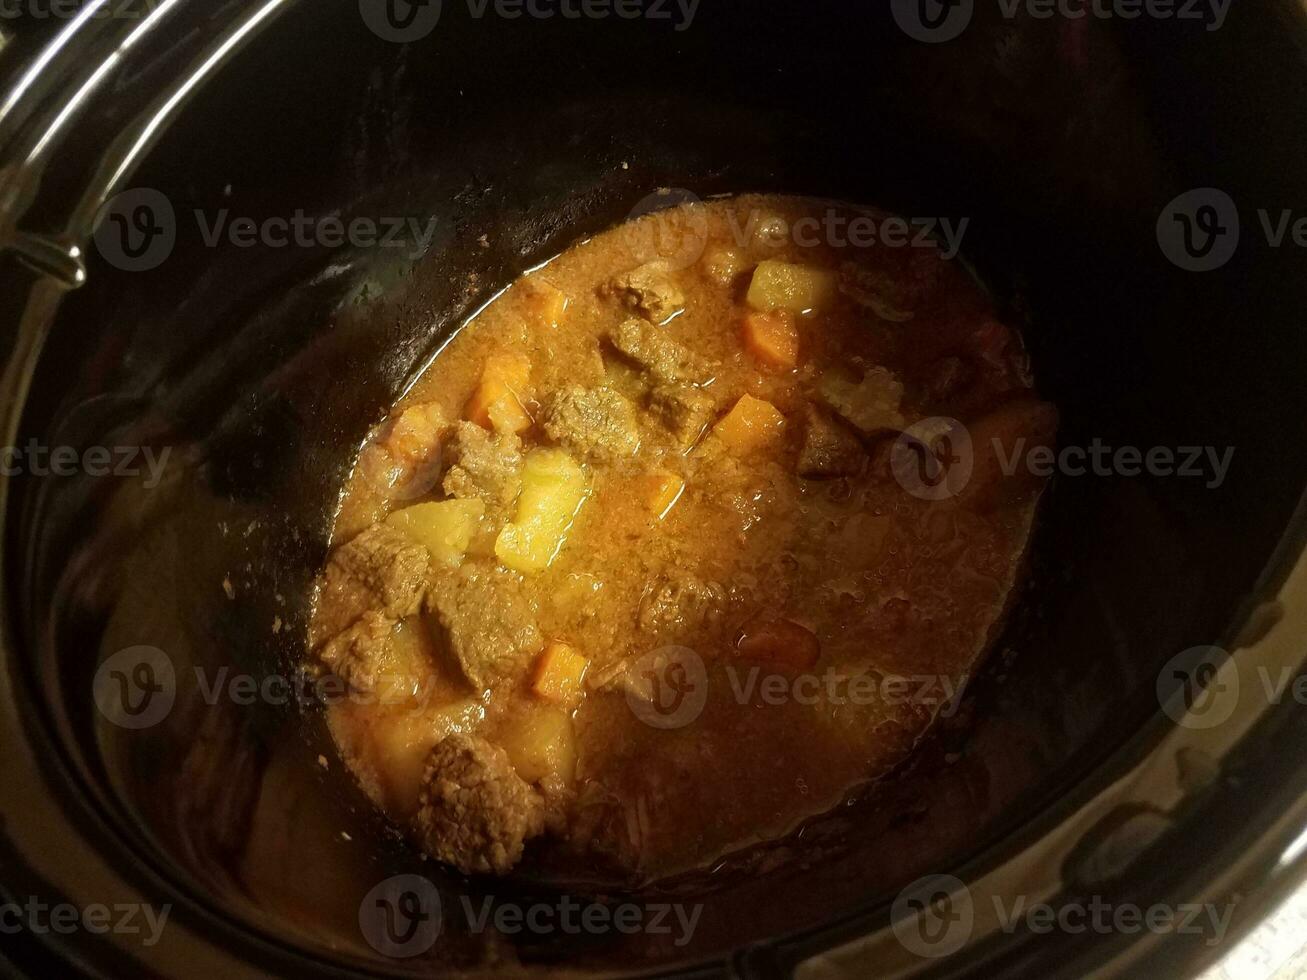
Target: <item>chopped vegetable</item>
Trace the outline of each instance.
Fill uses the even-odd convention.
[[[426,546],[432,561],[447,565],[457,565],[466,553],[485,513],[485,504],[481,499],[471,498],[419,504],[391,513],[385,523]]]
[[[531,417],[523,405],[527,398],[531,367],[529,359],[519,354],[497,354],[487,360],[480,383],[466,407],[465,414],[469,420],[485,428],[492,428],[498,432],[521,432],[532,424]]]
[[[532,278],[524,281],[521,287],[524,299],[524,306],[529,318],[538,326],[555,329],[561,322],[571,299],[565,293],[543,279]]]
[[[738,641],[736,649],[737,654],[744,659],[785,669],[799,671],[812,669],[820,657],[820,641],[816,635],[801,625],[787,619],[777,619],[760,623],[747,629]]]
[[[745,316],[742,330],[745,347],[753,357],[768,367],[780,369],[792,369],[797,366],[799,355],[799,334],[793,314],[785,310],[775,310],[768,312],[751,312]]]
[[[660,521],[667,516],[680,498],[685,488],[685,481],[677,475],[663,471],[645,475],[642,479],[644,497],[650,510]]]
[[[429,458],[440,445],[441,434],[446,424],[443,414],[436,404],[420,404],[404,410],[393,422],[384,440],[385,449],[394,457],[405,462],[420,463]]]
[[[518,775],[527,782],[535,783],[552,776],[568,785],[573,779],[576,759],[575,736],[568,710],[560,706],[533,704],[526,704],[504,723],[498,734],[500,745],[507,753]]]
[[[823,401],[835,412],[866,435],[902,429],[905,421],[900,409],[904,388],[890,371],[877,367],[868,371],[860,381],[855,381],[838,372],[828,372],[820,381],[819,392]]]
[[[707,251],[702,260],[703,268],[709,279],[721,286],[730,286],[745,269],[749,261],[740,249],[718,246]]]
[[[832,305],[838,293],[837,278],[832,271],[777,261],[768,260],[760,263],[755,270],[747,297],[749,305],[759,311],[785,310],[795,314],[805,314],[822,311]]]
[[[576,699],[581,692],[581,686],[589,661],[568,643],[552,642],[543,651],[537,661],[531,687],[532,692],[540,699],[560,703],[568,703]]]
[[[739,453],[748,453],[774,445],[783,433],[786,422],[785,418],[771,403],[746,395],[742,396],[729,413],[717,423],[714,432],[728,448]]]
[[[582,467],[562,450],[539,449],[527,454],[522,475],[522,489],[518,498],[515,520],[500,532],[495,545],[495,554],[508,567],[524,573],[538,572],[549,566],[560,549],[588,492],[588,482]]]

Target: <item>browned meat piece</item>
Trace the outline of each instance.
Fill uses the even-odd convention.
[[[642,630],[668,640],[687,634],[716,616],[720,611],[726,597],[723,587],[716,583],[703,581],[690,573],[677,569],[660,574],[653,585],[642,598],[639,610],[639,624]]]
[[[665,331],[642,320],[628,318],[609,335],[613,346],[621,353],[639,365],[659,383],[699,383],[708,379],[710,367],[693,353],[669,337]]]
[[[693,444],[704,431],[714,411],[714,400],[705,393],[689,385],[670,384],[656,387],[649,395],[649,408],[666,428],[671,431],[683,448]]]
[[[798,474],[805,479],[825,479],[854,476],[861,472],[866,460],[866,453],[858,437],[830,413],[810,403],[806,408],[806,426],[804,440],[798,463]]]
[[[645,264],[629,272],[616,276],[601,287],[601,294],[614,298],[626,308],[638,313],[646,319],[655,323],[663,323],[684,308],[685,296],[672,277],[670,268],[666,262],[654,261]]]
[[[326,567],[312,638],[315,645],[346,630],[367,612],[377,612],[394,621],[413,614],[420,608],[427,584],[429,557],[426,548],[400,532],[383,524],[376,524],[336,550]]]
[[[448,459],[451,465],[444,478],[443,487],[446,493],[456,498],[481,498],[493,512],[505,508],[513,503],[519,491],[522,460],[520,438],[510,433],[494,435],[472,422],[460,422],[449,444]]]
[[[445,631],[448,646],[469,682],[478,689],[484,689],[494,681],[517,673],[543,646],[543,639],[536,623],[537,610],[525,594],[519,577],[489,561],[467,561],[460,567],[440,576],[432,583],[428,597],[428,605]]]
[[[396,621],[379,612],[371,611],[366,613],[352,625],[326,642],[319,653],[320,660],[334,673],[357,691],[370,692],[376,685],[384,655],[385,647]]]
[[[538,794],[515,773],[506,751],[479,737],[454,733],[437,744],[428,758],[415,826],[424,852],[467,873],[507,874],[521,860],[525,842],[544,831],[544,804]]]
[[[631,455],[638,450],[640,442],[635,409],[629,401],[617,392],[604,388],[587,388],[571,385],[554,394],[547,402],[544,429],[549,438],[580,454],[602,460]]]
[[[903,385],[894,374],[885,368],[875,367],[865,373],[861,380],[855,380],[839,372],[829,372],[821,379],[818,392],[820,399],[839,416],[865,435],[872,436],[902,429],[905,423],[901,408],[904,391]]]

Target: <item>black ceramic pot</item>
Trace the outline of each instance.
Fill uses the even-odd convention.
[[[1307,709],[1293,697],[1307,612],[1299,503],[1307,478],[1305,348],[1307,253],[1262,227],[1306,201],[1304,15],[1290,0],[1245,0],[1215,19],[1038,16],[983,1],[921,11],[972,18],[955,40],[912,24],[913,4],[737,2],[616,8],[540,3],[518,17],[456,0],[420,5],[348,0],[170,1],[7,8],[0,121],[0,318],[6,353],[0,408],[9,454],[0,492],[5,547],[0,725],[0,902],[170,908],[157,943],[130,932],[7,930],[0,954],[18,972],[178,976],[501,972],[514,963],[537,975],[958,976],[1193,975],[1300,879],[1307,818]],[[521,271],[637,211],[660,186],[696,194],[787,191],[970,220],[963,256],[1025,332],[1044,395],[1061,407],[1063,445],[1235,451],[1226,474],[1058,475],[1044,501],[1028,585],[964,709],[904,775],[757,860],[620,899],[702,907],[695,934],[474,930],[460,908],[597,900],[594,889],[533,878],[468,882],[421,861],[372,815],[335,760],[312,705],[289,697],[211,695],[223,678],[289,676],[302,653],[308,588],[321,562],[340,486],[363,436],[453,329]],[[1115,907],[1212,905],[1231,912],[1219,945],[1209,931],[1006,927],[994,910],[1020,900],[1063,907],[1096,899]],[[425,251],[211,236],[215,220],[295,218],[436,218]],[[442,932],[419,957],[395,959],[359,919],[370,889],[394,874],[423,874],[440,891]],[[148,726],[106,706],[135,682],[169,692]],[[73,451],[71,475],[44,474],[31,446]],[[1224,197],[1172,200],[1197,187],[1223,191],[1242,220],[1237,250]],[[96,475],[88,447],[107,447],[127,475]]]

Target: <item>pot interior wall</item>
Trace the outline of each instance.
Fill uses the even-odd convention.
[[[461,320],[524,269],[621,220],[659,186],[709,194],[776,190],[876,204],[907,214],[971,218],[964,252],[1011,316],[1023,319],[1043,394],[1062,408],[1064,445],[1235,447],[1228,479],[1058,478],[1046,499],[1026,592],[963,716],[944,730],[911,774],[761,859],[771,870],[683,882],[675,893],[706,907],[689,947],[658,936],[512,940],[522,960],[604,967],[670,964],[837,921],[855,928],[916,874],[959,867],[1055,800],[1154,712],[1157,668],[1187,645],[1220,641],[1271,552],[1303,486],[1307,447],[1280,437],[1301,424],[1307,391],[1292,375],[1303,354],[1301,256],[1249,243],[1222,273],[1196,278],[1167,264],[1153,238],[1158,210],[1198,174],[1254,206],[1304,199],[1287,165],[1302,139],[1270,104],[1257,122],[1284,141],[1240,142],[1239,103],[1207,82],[1222,76],[1255,95],[1259,80],[1215,70],[1254,50],[1268,78],[1287,47],[1234,15],[1218,39],[1189,33],[1163,53],[1147,24],[1127,40],[1099,23],[981,22],[954,45],[908,43],[885,13],[834,3],[705,5],[687,31],[644,22],[476,19],[454,3],[426,42],[394,46],[364,30],[354,5],[304,5],[267,30],[185,112],[132,183],[165,191],[178,213],[178,247],[159,270],[129,275],[93,260],[89,284],[66,300],[37,373],[23,435],[54,445],[144,445],[171,452],[162,483],[21,478],[12,574],[33,675],[86,789],[148,862],[260,929],[364,957],[356,922],[359,897],[394,868],[436,874],[378,827],[334,761],[310,710],[206,704],[190,670],[284,673],[301,657],[308,585],[322,560],[339,486],[366,431]],[[193,212],[258,218],[310,214],[437,217],[437,243],[418,261],[380,251],[207,247]],[[178,709],[149,733],[98,725],[89,692],[98,658],[137,643],[161,647],[178,667]],[[439,955],[467,967],[485,961],[488,941],[450,924]],[[447,894],[548,894],[544,883],[440,880]]]

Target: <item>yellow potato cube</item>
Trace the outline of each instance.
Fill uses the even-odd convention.
[[[548,645],[537,660],[531,690],[539,699],[560,703],[567,703],[575,700],[581,692],[581,684],[589,661],[570,645],[560,642],[553,642]]]
[[[798,315],[820,312],[832,305],[838,295],[838,277],[834,272],[780,261],[769,260],[759,263],[755,270],[747,296],[747,303],[756,310],[763,312],[785,310]]]
[[[467,551],[484,515],[485,505],[481,499],[460,499],[414,505],[392,513],[386,518],[386,524],[406,534],[426,547],[433,562],[446,565],[458,565]]]
[[[574,779],[576,758],[575,737],[569,710],[560,706],[524,704],[497,732],[497,740],[506,752],[519,776],[529,783],[536,783],[551,776],[569,785]]]
[[[582,467],[566,453],[555,449],[537,449],[527,455],[523,469],[522,484],[514,521],[503,528],[495,543],[495,555],[509,568],[526,573],[538,572],[549,566],[561,548],[580,508],[588,495],[588,481]]]

